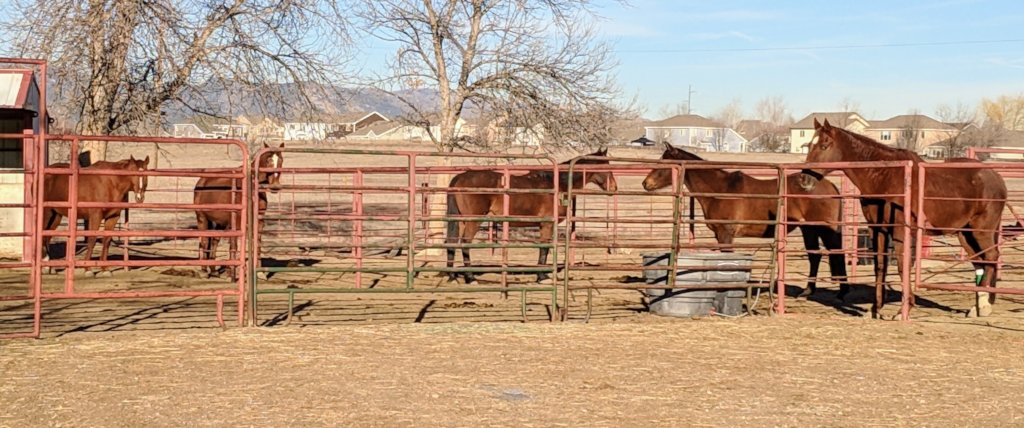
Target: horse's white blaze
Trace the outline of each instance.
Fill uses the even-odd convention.
[[[272,168],[278,168],[280,164],[280,159],[279,155],[275,154],[274,153],[271,157]]]

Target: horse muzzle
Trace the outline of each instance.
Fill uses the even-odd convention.
[[[799,182],[800,187],[807,191],[813,190],[815,188],[819,181],[823,180],[824,178],[823,174],[809,169],[805,169],[801,171]]]

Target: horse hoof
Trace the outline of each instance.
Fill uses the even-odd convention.
[[[256,277],[260,280],[267,280],[268,278],[268,276],[266,272],[258,272],[256,275]]]
[[[97,272],[96,271],[92,271],[90,270],[91,271],[86,271],[86,276],[91,278],[95,278],[97,276]]]
[[[479,282],[475,279],[470,282],[467,282],[466,285],[470,285],[472,286],[479,285]]]
[[[101,271],[95,274],[96,277],[112,277],[113,275],[112,271],[108,271]]]
[[[554,285],[555,283],[553,279],[551,278],[546,278],[538,281],[539,284],[548,285]]]
[[[814,292],[811,288],[806,288],[796,297],[799,298],[806,298],[811,296]]]
[[[966,316],[967,318],[971,318],[986,317],[991,315],[992,311],[991,307],[980,307],[975,306],[970,309]]]

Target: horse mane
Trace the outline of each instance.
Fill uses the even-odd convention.
[[[693,153],[686,151],[686,150],[673,147],[671,150],[666,150],[663,154],[662,160],[684,160],[701,161],[706,160],[701,157]]]
[[[865,156],[870,159],[885,159],[912,160],[915,162],[920,162],[924,160],[914,152],[906,149],[892,147],[881,143],[868,136],[860,134],[841,128],[832,128],[839,131],[838,135],[841,135],[860,144],[861,155]]]

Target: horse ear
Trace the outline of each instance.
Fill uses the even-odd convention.
[[[133,155],[130,155],[130,156],[129,160],[133,162],[135,161],[135,159]]]
[[[279,148],[283,148],[285,147],[285,143],[283,141],[281,144],[280,142]]]
[[[827,118],[825,118],[823,123],[822,126],[823,129],[827,129],[826,130],[831,128],[831,124],[829,122]]]
[[[147,155],[145,159],[143,160],[143,164],[147,166],[148,166],[150,161],[150,157]]]
[[[606,148],[602,148],[597,152],[599,156],[606,156],[608,152],[608,149]]]
[[[675,147],[670,144],[670,143],[666,141],[662,143],[665,145],[665,150],[670,151],[674,151],[675,149]]]
[[[265,148],[269,148],[270,146],[265,142],[263,142],[263,147]]]
[[[819,129],[822,125],[821,124],[816,117],[813,120],[813,125],[815,130]],[[826,120],[827,122],[827,119]]]

